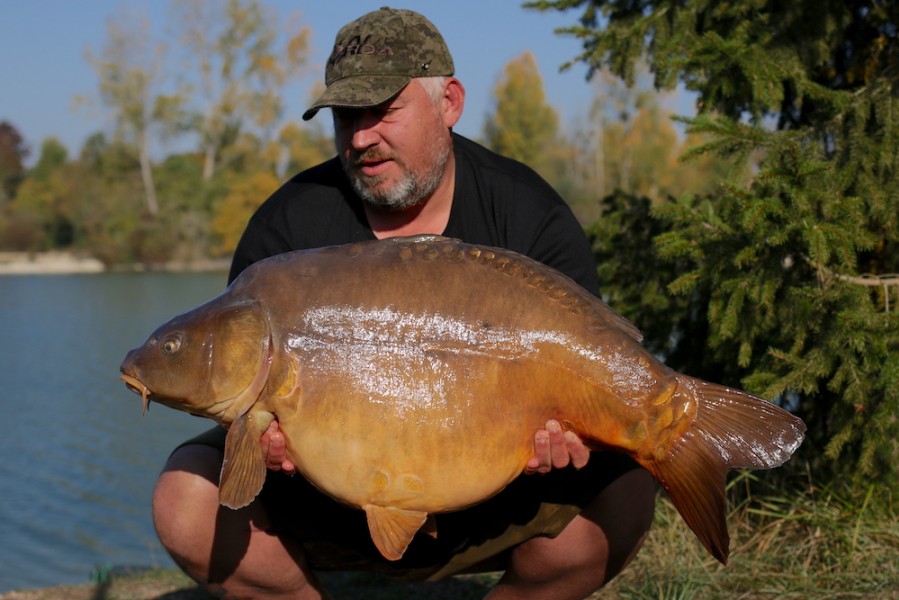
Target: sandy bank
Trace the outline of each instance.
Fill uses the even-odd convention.
[[[68,252],[27,253],[21,252],[0,252],[0,275],[45,275],[99,273],[107,271],[105,265],[96,258],[76,255]],[[145,271],[216,271],[228,269],[230,261],[226,259],[216,260],[205,259],[192,261],[173,261],[151,265],[131,265],[120,268],[122,270]]]
[[[60,252],[53,252],[32,254],[21,252],[0,252],[0,274],[59,274],[82,273],[96,273],[105,271],[105,267],[99,260],[89,257],[80,257],[70,253]]]

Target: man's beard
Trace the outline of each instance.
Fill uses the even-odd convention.
[[[396,162],[402,169],[402,176],[391,188],[384,190],[376,189],[385,180],[383,176],[365,176],[350,166],[346,168],[347,175],[354,190],[363,201],[376,208],[395,210],[401,210],[415,206],[432,195],[441,182],[449,156],[450,145],[446,144],[436,151],[428,169],[420,174],[406,169],[404,163]],[[384,157],[375,152],[363,154],[357,157],[356,163],[366,160],[380,160],[393,157]]]

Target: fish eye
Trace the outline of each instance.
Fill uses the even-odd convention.
[[[181,344],[181,339],[180,335],[175,334],[163,340],[160,345],[161,349],[164,354],[173,354],[177,352],[180,348]]]

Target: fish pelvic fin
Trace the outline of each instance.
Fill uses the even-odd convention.
[[[262,489],[267,471],[264,454],[260,444],[260,438],[274,418],[273,414],[258,410],[252,410],[243,414],[231,424],[225,442],[224,456],[219,485],[219,500],[222,505],[232,509],[242,508],[251,503]]]
[[[638,459],[663,486],[684,520],[711,554],[725,565],[729,555],[729,535],[727,530],[725,486],[727,470],[734,468],[765,469],[778,467],[788,460],[804,439],[805,425],[801,419],[765,400],[737,390],[681,375],[676,395],[687,394],[696,402],[695,416],[689,427],[671,443],[664,455],[649,459]]]
[[[384,557],[392,561],[398,560],[402,557],[412,540],[414,536],[426,521],[428,516],[425,512],[369,504],[363,507],[366,514],[371,536],[375,545]]]

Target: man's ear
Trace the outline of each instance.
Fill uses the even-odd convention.
[[[464,107],[465,91],[463,86],[459,80],[453,77],[448,77],[444,88],[442,100],[444,120],[447,128],[453,127],[460,118]]]

